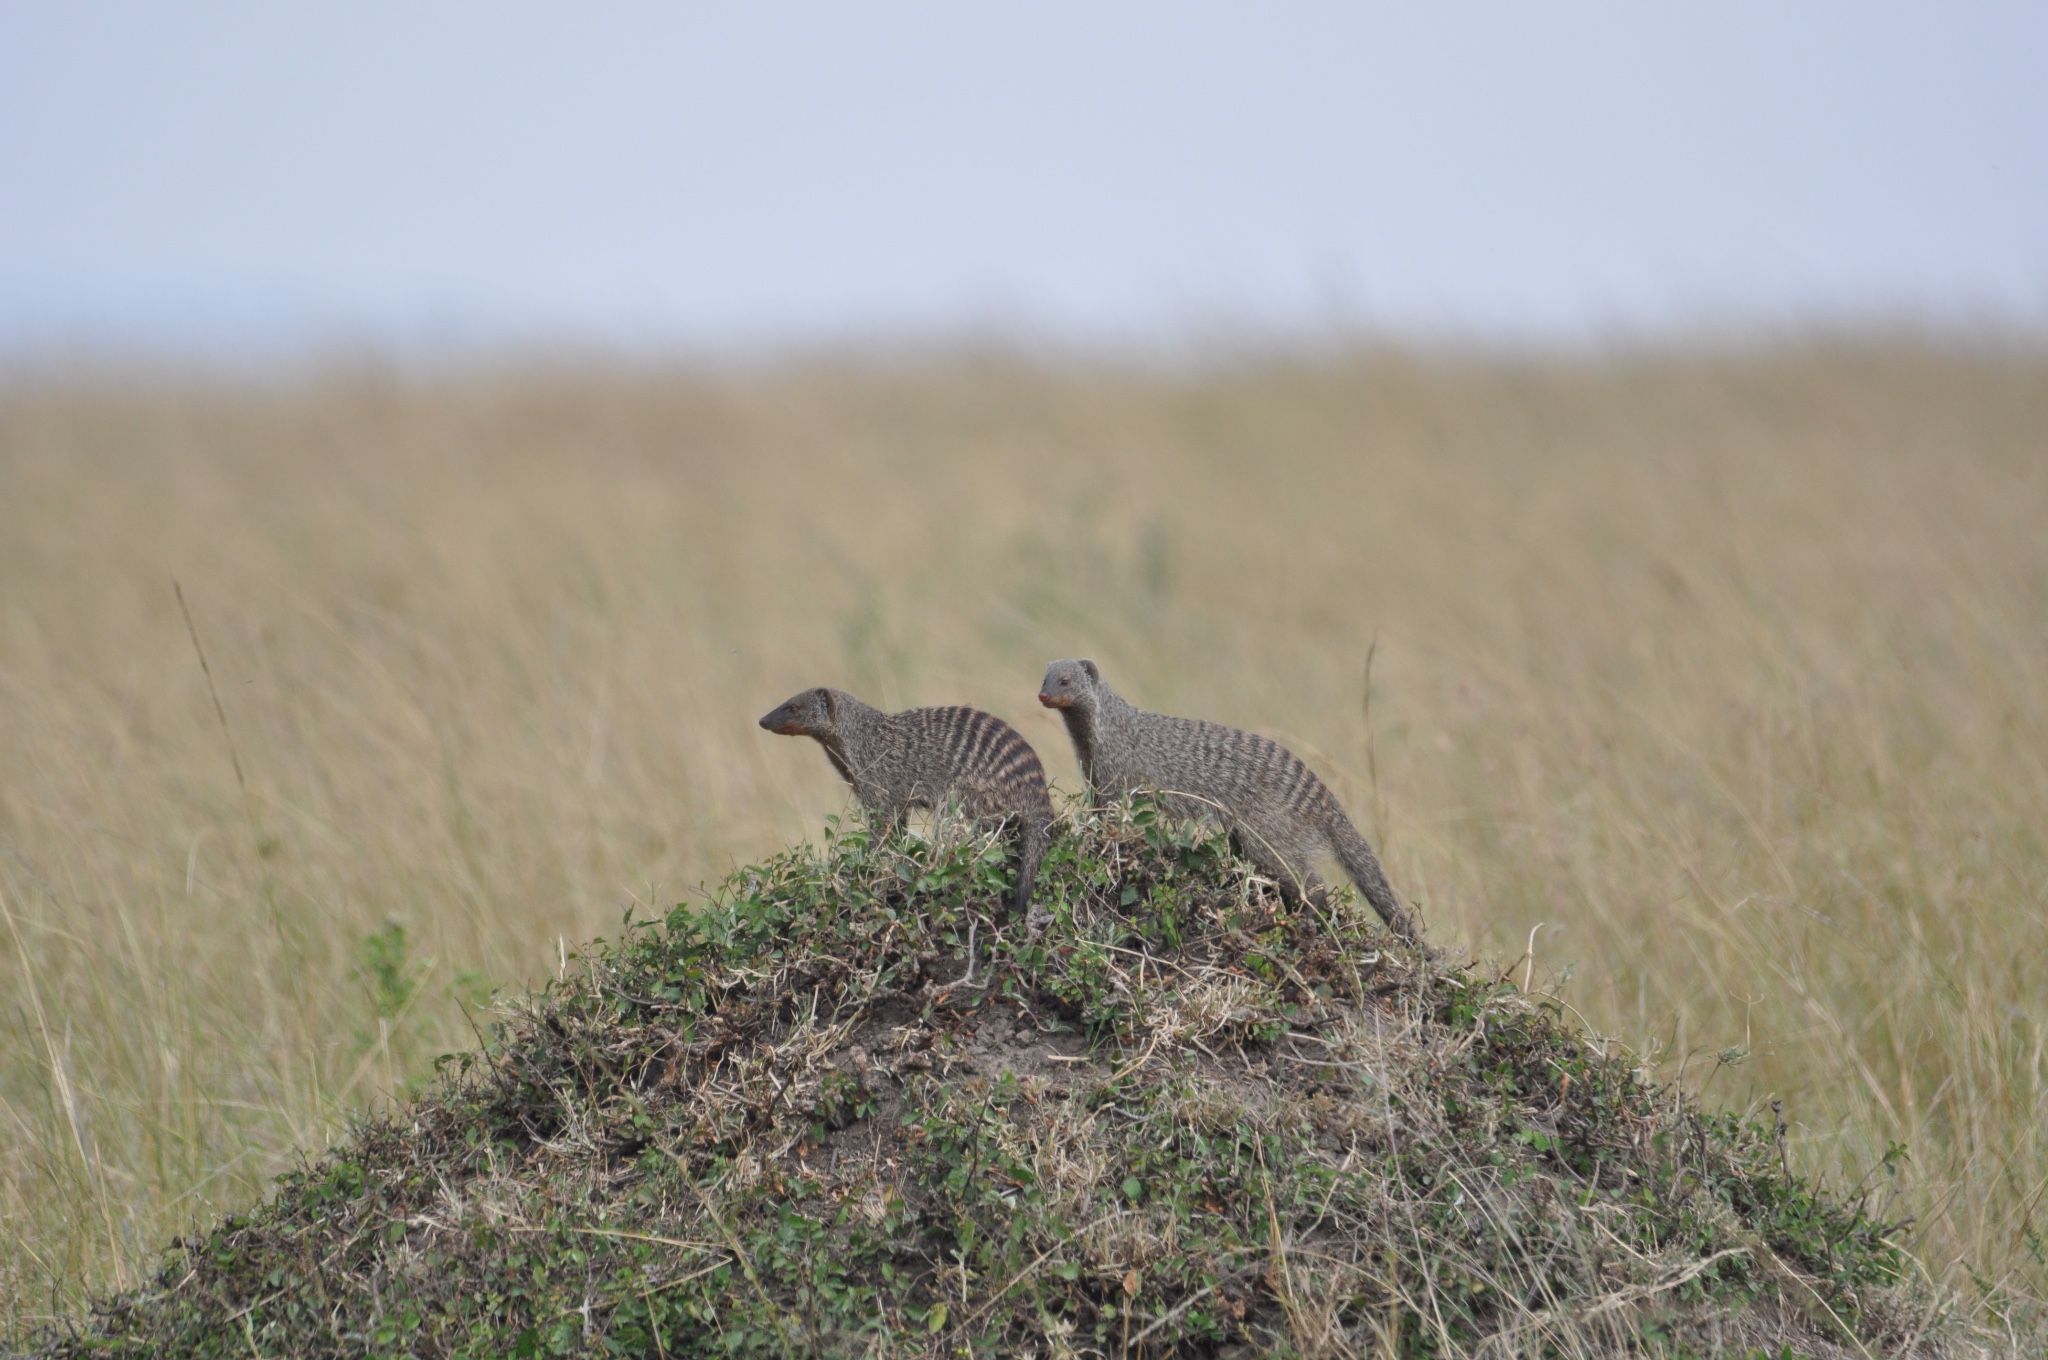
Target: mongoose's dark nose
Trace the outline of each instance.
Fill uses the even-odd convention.
[[[760,718],[758,725],[764,729],[772,732],[776,730],[774,722],[776,715],[775,713],[771,713]]]

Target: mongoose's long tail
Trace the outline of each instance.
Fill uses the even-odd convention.
[[[1051,837],[1051,825],[1049,820],[1027,817],[1023,821],[1021,862],[1015,892],[1015,911],[1020,917],[1029,918],[1035,881],[1040,863],[1049,845]]]
[[[1412,917],[1396,896],[1372,847],[1350,822],[1340,809],[1332,814],[1326,829],[1335,856],[1389,928],[1403,938],[1411,941],[1417,938]]]

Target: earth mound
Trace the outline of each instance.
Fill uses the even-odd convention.
[[[73,1332],[43,1342],[49,1356],[1291,1356],[1943,1354],[1942,1328],[1880,1217],[1791,1173],[1771,1117],[1706,1112],[1502,977],[1391,941],[1351,896],[1290,908],[1210,831],[1173,825],[1143,804],[1105,808],[1061,832],[1039,880],[1053,918],[1036,940],[1002,915],[1012,860],[1000,836],[918,838],[844,829],[733,875],[710,899],[598,942],[557,982],[506,1009],[480,1051],[449,1059],[428,1091],[282,1179],[272,1202],[171,1246],[153,1286],[107,1301]]]

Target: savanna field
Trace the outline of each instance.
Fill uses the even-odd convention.
[[[579,948],[807,837],[850,800],[814,744],[766,735],[754,719],[802,685],[834,683],[884,707],[971,702],[1010,720],[1036,745],[1064,796],[1081,787],[1064,728],[1034,697],[1048,659],[1090,655],[1122,694],[1149,708],[1236,723],[1291,745],[1332,785],[1437,943],[1537,991],[1712,1107],[1783,1113],[1790,1166],[1912,1221],[1898,1238],[1986,1341],[2039,1346],[2048,1270],[2048,365],[2038,347],[1840,340],[1540,359],[1375,350],[1174,370],[978,357],[691,370],[543,363],[426,377],[360,365],[293,379],[16,377],[0,388],[0,1338],[146,1281],[170,1237],[263,1199],[275,1177],[428,1079],[437,1055],[472,1047],[495,1002],[557,978]]]

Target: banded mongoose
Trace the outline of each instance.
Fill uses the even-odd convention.
[[[1268,738],[1206,721],[1165,716],[1136,708],[1109,689],[1093,660],[1059,660],[1049,666],[1038,698],[1063,717],[1087,779],[1100,796],[1114,797],[1145,788],[1162,794],[1162,803],[1176,814],[1220,818],[1247,857],[1290,898],[1319,897],[1323,888],[1313,866],[1322,858],[1334,858],[1342,865],[1386,924],[1404,938],[1414,939],[1413,919],[1391,889],[1376,855],[1322,781],[1293,754]]]
[[[1022,859],[1014,892],[1017,911],[1028,914],[1037,870],[1049,842],[1053,811],[1044,769],[1036,752],[1016,729],[989,713],[962,706],[917,708],[897,713],[885,713],[840,690],[821,687],[802,691],[759,720],[761,727],[775,733],[814,737],[865,808],[893,829],[911,808],[944,809],[951,800],[974,821],[991,821],[1016,816],[1022,832]]]

